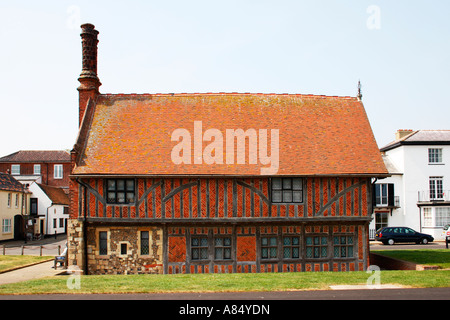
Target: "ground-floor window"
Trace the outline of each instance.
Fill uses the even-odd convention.
[[[149,231],[141,231],[141,235],[140,240],[141,241],[140,246],[141,251],[140,254],[143,255],[149,255],[150,251],[149,240]]]
[[[10,233],[12,232],[12,228],[11,221],[13,219],[3,219],[2,226],[2,233]]]
[[[215,248],[214,247],[215,253],[215,260],[230,260],[231,258],[231,238],[229,237],[217,237],[219,238],[215,238],[214,242]]]
[[[208,259],[208,238],[206,237],[193,237],[191,240],[191,256],[192,260],[204,260]]]
[[[261,258],[264,259],[274,259],[278,258],[278,248],[277,237],[262,237],[261,240]]]
[[[382,211],[384,212],[375,212],[375,231],[388,226],[388,212],[386,211]]]
[[[296,259],[300,258],[300,237],[296,236],[287,236],[283,238],[283,257],[286,259]]]
[[[337,258],[349,258],[353,257],[353,236],[335,236],[333,237],[334,257]]]
[[[107,255],[108,253],[108,239],[107,232],[105,231],[100,231],[99,234],[99,255]]]
[[[326,258],[328,255],[328,237],[324,236],[309,236],[305,238],[306,242],[306,257],[309,258]]]
[[[450,207],[423,207],[422,209],[423,225],[425,227],[442,227],[448,224],[450,224]]]

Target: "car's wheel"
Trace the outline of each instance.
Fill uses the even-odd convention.
[[[423,238],[421,241],[421,243],[425,245],[426,244],[428,244],[428,239],[427,238]]]
[[[393,245],[395,243],[394,239],[388,239],[387,243],[390,245]]]

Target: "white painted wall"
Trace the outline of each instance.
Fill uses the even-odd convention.
[[[394,209],[389,217],[389,226],[405,226],[410,227],[420,232],[431,234],[437,240],[443,239],[442,234],[442,226],[424,226],[423,212],[418,205],[418,192],[428,192],[429,188],[429,178],[433,176],[438,176],[443,177],[443,187],[444,193],[450,193],[450,146],[442,145],[432,146],[434,145],[403,145],[385,152],[390,160],[403,175],[395,175],[391,177],[377,181],[377,183],[394,183],[395,195],[400,197],[400,208]],[[430,164],[428,161],[428,148],[441,148],[443,155],[443,162],[440,164]],[[369,228],[375,228],[374,222],[372,222]]]
[[[47,235],[54,235],[56,230],[56,234],[64,233],[65,229],[64,227],[67,222],[68,214],[64,214],[64,206],[57,204],[53,204],[51,200],[44,191],[40,188],[38,184],[34,182],[30,185],[29,189],[32,193],[31,198],[38,198],[38,214],[40,217],[45,219],[44,228],[45,229],[44,234]],[[64,223],[62,227],[60,227],[60,219],[64,219]],[[53,227],[54,219],[56,219],[56,228]]]

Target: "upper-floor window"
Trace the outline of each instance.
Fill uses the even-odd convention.
[[[303,202],[303,183],[301,178],[273,178],[271,186],[272,196],[272,202],[277,203],[299,203]]]
[[[443,149],[441,148],[429,148],[428,151],[428,161],[430,164],[435,163],[442,163],[442,153]]]
[[[429,190],[430,200],[444,199],[443,198],[444,194],[443,193],[443,177],[430,177],[429,180]]]
[[[135,183],[134,179],[107,179],[107,202],[110,203],[127,204],[135,202]]]
[[[395,184],[375,184],[374,188],[375,188],[374,192],[375,196],[375,206],[380,206],[378,207],[387,206],[395,206],[394,185]]]
[[[34,168],[33,173],[35,175],[40,175],[41,173],[41,165],[39,164],[34,164]]]
[[[11,165],[11,175],[20,175],[20,165]]]
[[[57,165],[54,165],[54,178],[57,179],[62,179],[63,177],[63,165],[59,164],[55,164]]]

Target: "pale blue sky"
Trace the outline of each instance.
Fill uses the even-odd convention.
[[[0,142],[0,157],[19,150],[58,149],[72,149],[77,134],[78,78],[81,71],[81,46],[79,23],[92,22],[100,32],[98,75],[103,84],[99,91],[103,93],[234,92],[293,93],[348,96],[356,96],[358,79],[363,85],[363,101],[376,138],[380,147],[391,141],[397,129],[449,129],[450,103],[446,96],[450,88],[450,2],[446,0],[416,1],[406,0],[384,1],[379,0],[265,1],[136,1],[0,1]]]

